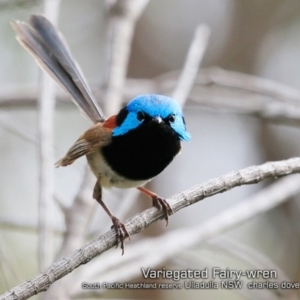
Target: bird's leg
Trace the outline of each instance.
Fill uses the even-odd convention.
[[[102,199],[102,189],[99,180],[98,180],[95,185],[94,189],[93,198],[97,200],[97,202],[101,205],[104,210],[109,216],[111,219],[113,224],[111,228],[113,229],[114,228],[116,232],[117,236],[117,244],[116,248],[118,247],[119,243],[121,244],[122,254],[123,256],[124,252],[124,241],[126,237],[130,238],[129,234],[124,224],[115,216],[112,213],[105,204]]]
[[[168,224],[169,215],[173,214],[173,211],[171,207],[168,202],[164,199],[160,197],[156,194],[143,187],[138,187],[137,189],[152,199],[153,206],[154,206],[159,210],[163,210],[164,214],[164,218],[166,221],[166,227]]]

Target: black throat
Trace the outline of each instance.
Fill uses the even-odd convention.
[[[111,144],[102,148],[101,150],[105,160],[112,169],[120,175],[132,180],[147,180],[152,178],[161,173],[179,152],[181,147],[179,137],[171,127],[163,122],[159,123],[154,121],[149,120],[136,128],[123,135],[113,137]]]

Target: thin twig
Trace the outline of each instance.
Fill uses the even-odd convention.
[[[52,216],[53,187],[54,183],[53,168],[53,116],[55,107],[56,85],[47,75],[41,73],[40,82],[39,107],[39,169],[40,176],[39,181],[39,237],[38,246],[39,266],[41,271],[52,263],[54,250],[52,226],[53,219]],[[52,23],[56,24],[59,14],[60,0],[44,0],[44,13]]]
[[[122,98],[123,92],[130,54],[135,25],[149,1],[150,0],[118,0],[114,1],[110,8],[111,24],[111,37],[110,62],[108,84],[104,102],[106,114],[109,116],[117,113],[122,103]]]
[[[291,126],[300,126],[300,106],[286,103],[271,101],[264,96],[260,95],[255,95],[244,92],[240,92],[236,93],[216,87],[217,88],[203,89],[201,88],[202,92],[198,89],[196,93],[194,91],[189,97],[189,99],[205,107],[209,107],[218,110],[224,110],[235,113],[240,113],[264,119],[270,122],[283,124]]]
[[[216,84],[228,87],[234,88],[241,89],[261,94],[272,97],[284,102],[288,102],[292,104],[300,105],[300,91],[281,83],[277,82],[264,78],[254,76],[232,71],[224,70],[217,68],[212,68],[207,72],[205,80],[207,85]],[[199,83],[204,83],[200,81]]]
[[[168,201],[174,212],[214,195],[220,193],[230,190],[235,187],[243,185],[257,183],[268,178],[276,178],[300,172],[300,158],[292,158],[287,160],[274,162],[269,162],[262,165],[249,167],[236,172],[232,172],[223,176],[209,180],[172,197]],[[90,242],[81,248],[75,251],[68,256],[56,262],[43,272],[32,279],[25,282],[2,295],[0,300],[6,300],[27,299],[31,296],[46,290],[57,280],[63,277],[81,265],[86,263],[97,256],[116,245],[117,243],[115,230],[110,230],[105,234]],[[125,222],[125,225],[129,234],[134,235],[152,224],[158,220],[164,218],[164,213],[153,207],[143,212],[136,215]],[[228,228],[239,222],[243,222],[258,211],[265,211],[266,207],[270,208],[270,203],[263,202],[261,197],[254,208],[250,203],[246,210],[239,211],[239,215],[230,214],[225,217]],[[291,190],[299,189],[299,184],[297,187],[291,185],[282,187],[279,194],[277,190],[274,199],[277,195],[276,201],[272,202],[272,207],[274,207],[282,195],[286,197],[291,194]],[[190,242],[194,243],[194,239],[199,233],[194,231]],[[206,236],[210,237],[212,232],[205,229]],[[212,225],[213,233],[218,231]],[[222,230],[223,226],[218,229]],[[220,222],[216,225],[220,226]]]
[[[178,83],[173,94],[173,96],[180,104],[183,107],[194,84],[195,79],[197,75],[199,67],[207,47],[210,34],[210,28],[204,24],[200,24],[196,29],[193,40],[189,48],[186,60],[183,69],[179,78]]]

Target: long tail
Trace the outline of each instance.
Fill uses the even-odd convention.
[[[22,46],[32,55],[38,64],[44,71],[52,76],[58,83],[62,87],[71,95],[74,102],[92,122],[96,123],[105,121],[104,115],[98,106],[89,88],[79,67],[68,49],[67,45],[64,41],[63,37],[46,18],[40,15],[32,15],[30,19],[29,24],[18,21],[12,22],[12,26],[17,33],[17,39]]]

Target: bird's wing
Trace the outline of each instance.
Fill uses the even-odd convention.
[[[12,26],[17,33],[17,39],[22,46],[33,56],[38,64],[44,71],[52,76],[58,83],[62,87],[71,95],[74,102],[93,123],[103,122],[105,119],[103,114],[92,94],[78,65],[73,58],[63,37],[46,18],[40,15],[32,15],[28,24],[18,21],[12,22]]]
[[[79,137],[79,138],[69,150],[63,158],[56,162],[55,167],[63,166],[71,165],[74,161],[82,156],[86,155],[95,151],[98,149],[111,143],[112,137],[111,128],[105,127],[105,122],[96,124]]]

